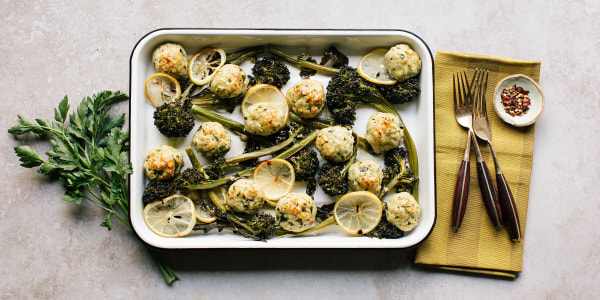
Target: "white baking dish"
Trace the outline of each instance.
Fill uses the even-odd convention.
[[[138,42],[132,52],[130,62],[130,110],[131,156],[134,172],[130,178],[130,209],[132,226],[142,240],[151,246],[167,249],[239,248],[408,248],[416,245],[426,238],[434,226],[436,214],[434,143],[433,59],[429,49],[424,41],[412,33],[399,30],[326,30],[182,29],[161,29],[149,33]],[[143,161],[148,150],[164,144],[170,144],[182,150],[191,145],[191,137],[175,141],[166,139],[154,128],[152,114],[154,109],[145,98],[144,83],[154,71],[151,62],[152,52],[156,46],[167,41],[182,44],[190,56],[205,46],[217,46],[229,51],[250,46],[272,44],[293,54],[310,53],[318,60],[329,46],[335,46],[349,57],[351,66],[356,67],[358,60],[363,54],[376,47],[389,47],[399,43],[408,43],[422,58],[422,70],[420,74],[421,93],[417,101],[396,106],[416,143],[419,160],[419,200],[422,212],[419,225],[400,239],[379,239],[347,235],[337,226],[333,226],[315,235],[292,238],[273,237],[266,242],[250,240],[226,231],[220,233],[213,231],[206,234],[200,231],[181,238],[164,238],[153,233],[146,225],[142,216],[143,207],[142,196],[147,179],[143,171]],[[374,111],[367,108],[359,108],[355,130],[360,134],[364,134],[364,127],[369,114]],[[290,66],[291,78],[282,91],[300,79],[298,70]],[[331,200],[318,191],[314,198],[318,205]],[[234,144],[229,154],[240,153],[241,147]],[[250,74],[251,63],[247,63],[241,66]],[[326,85],[328,78],[324,76],[315,76],[320,80]],[[186,167],[190,165],[186,158]]]

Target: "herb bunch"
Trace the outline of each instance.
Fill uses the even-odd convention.
[[[29,168],[37,167],[40,174],[57,177],[67,190],[61,198],[66,201],[80,204],[85,199],[105,210],[104,220],[100,225],[111,230],[113,226],[111,219],[112,215],[131,228],[129,220],[129,203],[128,176],[133,172],[131,163],[129,163],[129,132],[122,129],[125,122],[125,114],[111,115],[110,110],[115,103],[130,99],[127,95],[120,92],[103,91],[90,97],[84,97],[76,109],[70,115],[67,95],[54,110],[54,121],[37,119],[33,122],[18,114],[19,124],[9,128],[8,133],[14,136],[29,134],[47,137],[53,149],[46,152],[47,159],[43,158],[36,149],[28,145],[22,145],[14,148],[22,167]],[[172,269],[155,259],[161,272],[169,284],[178,278]]]

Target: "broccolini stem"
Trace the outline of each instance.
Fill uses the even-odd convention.
[[[240,65],[245,61],[250,58],[264,51],[264,46],[260,45],[262,46],[257,46],[253,47],[245,48],[239,51],[231,53],[226,54],[226,64],[233,64]]]
[[[338,72],[340,69],[325,66],[307,61],[301,60],[296,57],[290,55],[276,48],[272,45],[268,45],[268,50],[274,54],[280,57],[286,61],[294,65],[299,68],[306,68],[314,70],[322,73],[328,75],[332,75]]]
[[[318,134],[318,130],[316,130],[312,132],[299,142],[295,144],[286,150],[274,157],[274,158],[285,159],[289,158],[290,157],[294,154],[307,146],[316,139],[316,138]]]
[[[318,224],[306,230],[293,234],[293,236],[297,236],[304,235],[310,233],[312,233],[332,225],[336,224],[336,221],[334,216],[332,215]]]
[[[252,135],[244,130],[244,124],[220,115],[216,113],[199,106],[193,104],[192,108],[192,112],[203,117],[212,121],[218,122],[239,134]]]
[[[286,147],[293,142],[295,137],[300,133],[300,130],[296,130],[288,139],[278,144],[271,147],[265,148],[258,151],[246,153],[231,157],[226,160],[226,163],[229,165],[252,159],[258,158],[275,153]]]
[[[318,118],[308,119],[302,118],[294,113],[290,112],[289,117],[291,120],[295,122],[306,126],[312,128],[317,129],[321,129],[337,125],[337,124],[334,120],[330,119],[326,119]]]
[[[186,89],[183,92],[180,97],[180,99],[186,99],[193,88],[197,86],[193,83],[190,83]]]

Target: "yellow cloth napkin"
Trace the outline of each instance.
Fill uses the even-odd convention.
[[[430,235],[417,249],[414,264],[450,270],[500,276],[514,278],[522,269],[523,244],[526,239],[525,229],[529,192],[529,184],[532,164],[535,129],[534,125],[523,128],[516,128],[503,122],[496,114],[491,104],[496,84],[504,77],[515,74],[524,74],[539,82],[540,61],[524,61],[480,55],[441,51],[436,54],[434,74],[435,85],[435,140],[437,211],[436,224]],[[461,227],[457,233],[453,232],[451,222],[453,196],[458,172],[466,144],[467,131],[458,125],[454,115],[452,73],[466,70],[470,81],[475,68],[490,70],[486,95],[488,116],[492,133],[492,141],[501,167],[514,196],[519,215],[523,238],[521,243],[512,243],[505,228],[498,232],[493,226],[485,210],[478,184],[474,148],[471,153],[471,175],[468,201],[465,216]],[[486,163],[495,179],[495,170],[490,150],[486,143],[480,142],[480,147]]]

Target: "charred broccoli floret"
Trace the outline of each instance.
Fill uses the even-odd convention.
[[[195,168],[187,168],[180,173],[173,181],[173,185],[174,189],[183,194],[187,194],[188,192],[187,185],[197,184],[208,180],[208,179],[205,173]]]
[[[295,174],[295,179],[299,181],[306,181],[314,177],[319,169],[319,159],[317,154],[315,150],[311,149],[303,149],[298,152],[292,156],[287,159],[291,164],[294,168]]]
[[[326,162],[326,163],[322,165],[318,172],[318,184],[326,194],[333,196],[344,194],[348,192],[347,171],[345,167],[345,163]]]
[[[360,104],[370,105],[383,112],[391,113],[399,117],[399,114],[389,101],[386,100],[373,83],[369,82],[360,76],[356,69],[348,66],[344,66],[332,77],[327,86],[326,98],[328,108],[332,115],[336,123],[347,125],[352,125],[356,118],[356,110]]]
[[[385,167],[383,171],[384,177],[382,184],[383,187],[378,195],[381,199],[388,191],[395,189],[397,192],[410,190],[416,182],[416,179],[413,172],[408,164],[408,152],[406,148],[402,147],[398,147],[384,152],[384,163]]]
[[[142,199],[144,205],[146,205],[153,202],[162,200],[173,194],[175,190],[173,184],[173,180],[166,181],[150,180],[146,186],[143,193]]]
[[[290,78],[290,72],[288,68],[283,61],[281,61],[278,57],[266,55],[261,59],[257,60],[252,69],[252,73],[254,77],[255,83],[270,84],[280,88],[288,82]]]
[[[191,109],[192,105],[190,101],[186,99],[187,100],[178,100],[164,104],[156,108],[154,115],[154,124],[159,131],[161,133],[167,137],[184,137],[188,135],[193,128],[195,124],[194,116]]]
[[[306,193],[312,197],[316,191],[317,184],[315,176],[319,168],[319,158],[315,150],[306,148],[301,150],[292,156],[287,159],[291,164],[294,168],[296,181],[303,181],[307,182]]]
[[[376,85],[381,93],[390,103],[395,104],[401,104],[409,102],[416,98],[420,94],[420,90],[419,81],[417,77],[413,77],[403,81],[397,83],[393,85]]]

